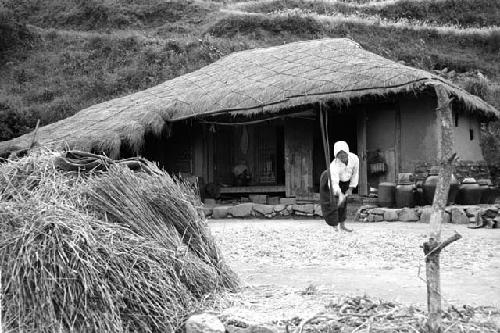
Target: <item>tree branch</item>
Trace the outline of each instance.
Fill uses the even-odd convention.
[[[424,252],[426,256],[425,257],[438,253],[453,242],[458,240],[462,238],[462,237],[459,233],[455,232],[455,234],[444,241],[443,242],[431,244],[430,242],[426,242],[426,244],[424,244]]]

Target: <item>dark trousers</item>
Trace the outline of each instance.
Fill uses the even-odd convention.
[[[345,222],[347,215],[347,199],[340,205],[342,206],[338,206],[338,196],[331,197],[329,188],[328,183],[328,171],[324,171],[321,176],[320,181],[320,203],[322,210],[323,217],[329,226],[336,226],[340,223]],[[343,194],[345,194],[349,188],[349,182],[339,182],[339,186]]]

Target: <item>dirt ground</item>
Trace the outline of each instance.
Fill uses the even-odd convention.
[[[348,223],[349,227],[354,229],[353,233],[339,233],[320,220],[210,220],[209,226],[217,239],[228,263],[240,276],[244,286],[239,299],[229,311],[237,314],[250,309],[258,315],[260,320],[286,318],[319,312],[329,302],[344,295],[364,295],[410,305],[425,306],[426,298],[425,269],[421,244],[426,240],[429,225],[419,223]],[[441,256],[442,292],[445,306],[479,305],[500,306],[500,229],[468,229],[465,225],[443,225],[442,240],[452,235],[456,229],[464,238],[449,246]]]

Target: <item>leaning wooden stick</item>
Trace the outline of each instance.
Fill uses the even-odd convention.
[[[320,114],[320,123],[323,145],[326,164],[326,167],[328,178],[330,198],[330,203],[333,204],[334,200],[333,186],[331,177],[330,168],[330,149],[328,135],[328,117],[323,107],[322,103],[319,104]]]

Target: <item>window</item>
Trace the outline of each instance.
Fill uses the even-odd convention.
[[[459,125],[459,115],[457,111],[455,111],[454,114],[454,121],[455,127],[458,127]]]
[[[474,136],[473,129],[470,129],[469,132],[471,142],[473,139],[474,141]]]

